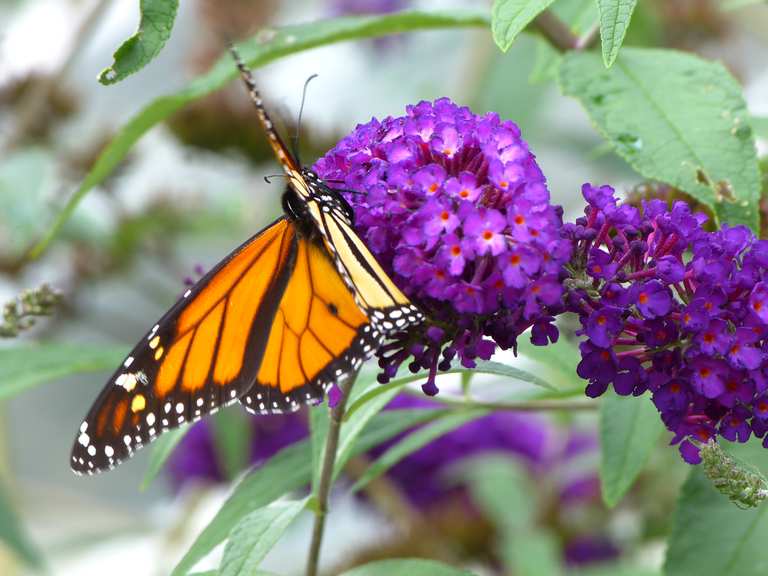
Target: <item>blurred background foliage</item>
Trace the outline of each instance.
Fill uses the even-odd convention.
[[[111,88],[97,83],[97,73],[111,63],[111,53],[139,25],[138,3],[103,0],[6,0],[0,3],[0,302],[8,302],[0,335],[17,337],[0,343],[0,564],[2,575],[44,570],[60,574],[164,574],[168,574],[223,503],[242,471],[308,435],[306,410],[292,416],[252,419],[232,409],[193,429],[176,448],[159,480],[137,491],[147,468],[154,475],[174,445],[142,454],[104,477],[74,478],[66,462],[76,425],[121,354],[205,268],[279,214],[280,185],[262,179],[277,170],[242,86],[234,82],[183,107],[145,135],[78,206],[55,242],[38,260],[28,256],[113,137],[130,118],[159,96],[176,92],[212,66],[223,53],[224,37],[245,38],[285,25],[350,14],[421,8],[462,7],[487,11],[483,1],[333,0],[182,2],[168,43],[152,64]],[[441,400],[429,401],[404,392],[375,421],[380,428],[409,419],[425,426],[399,443],[362,450],[346,462],[322,559],[328,574],[335,574],[372,560],[417,556],[470,567],[480,574],[661,574],[668,534],[708,540],[704,528],[686,535],[687,526],[702,522],[717,533],[749,522],[695,472],[691,475],[674,450],[652,449],[670,440],[657,429],[642,428],[649,458],[625,477],[616,478],[613,495],[600,488],[599,412],[528,414],[479,412],[433,423],[423,411],[447,409]],[[480,113],[491,110],[518,123],[548,178],[553,199],[571,213],[579,208],[581,182],[609,182],[632,198],[684,193],[642,180],[603,142],[576,101],[561,95],[554,81],[560,55],[539,36],[523,34],[505,54],[498,51],[485,27],[417,32],[331,45],[282,58],[256,71],[259,86],[292,135],[303,81],[314,72],[301,128],[302,157],[309,164],[361,121],[402,112],[406,104],[446,95]],[[764,153],[768,131],[768,7],[711,0],[639,1],[624,44],[678,48],[722,61],[743,85],[760,152]],[[576,377],[573,345],[563,341],[549,353],[523,345],[517,365],[554,385],[549,397],[578,396],[584,388]],[[301,572],[311,523],[302,516],[266,558],[264,568],[283,574]],[[481,398],[519,400],[543,394],[533,384],[498,375],[476,375],[471,392]],[[598,18],[595,0],[556,0],[551,9],[577,32],[586,33]],[[693,567],[679,550],[667,559],[666,574],[753,573],[754,567],[714,573],[711,565]],[[681,491],[705,516],[690,521],[671,514]],[[768,531],[761,509],[743,540],[755,548]],[[281,485],[285,472],[277,462],[259,482]],[[392,467],[371,478],[371,462],[388,455]],[[461,393],[460,377],[450,374],[441,388]],[[768,464],[763,452],[754,450],[747,461]],[[21,295],[46,283],[56,291]],[[635,414],[633,406],[620,406],[617,414]],[[56,306],[52,317],[28,323]]]

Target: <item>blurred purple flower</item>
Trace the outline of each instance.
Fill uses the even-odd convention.
[[[587,395],[600,396],[611,383],[619,395],[640,395],[648,389],[665,425],[676,434],[672,442],[679,445],[681,454],[688,463],[699,463],[698,445],[719,435],[731,441],[746,442],[752,434],[762,437],[767,432],[761,422],[768,408],[763,395],[768,387],[768,242],[757,240],[747,227],[724,225],[720,231],[708,232],[702,227],[707,217],[692,213],[686,202],[675,202],[671,208],[662,200],[643,201],[642,210],[618,203],[612,187],[585,184],[582,190],[588,204],[584,217],[564,226],[565,235],[572,240],[574,255],[570,265],[572,276],[568,281],[567,308],[580,315],[583,337],[578,375],[589,380]]]
[[[223,482],[227,480],[217,457],[215,444],[209,420],[202,420],[191,427],[169,459],[166,468],[174,489],[178,490],[188,483],[210,483]],[[267,460],[285,447],[305,438],[309,434],[304,412],[296,412],[291,414],[263,416],[248,416],[252,424],[251,440],[249,464],[257,465]]]
[[[434,325],[399,336],[379,350],[380,382],[387,382],[410,356],[409,369],[415,372],[424,369],[430,374],[423,390],[429,394],[436,394],[435,377],[438,370],[447,370],[455,357],[466,367],[474,367],[476,358],[488,359],[498,346],[505,349],[515,346],[518,335],[536,325],[535,344],[558,340],[552,317],[561,310],[561,273],[570,256],[570,243],[561,237],[561,209],[551,206],[545,179],[517,126],[491,113],[480,116],[444,98],[407,107],[406,116],[374,120],[359,126],[313,166],[318,175],[344,192],[356,215],[355,226],[392,279],[422,308]]]

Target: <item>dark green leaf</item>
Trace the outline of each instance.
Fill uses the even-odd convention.
[[[404,458],[423,447],[435,439],[456,429],[464,424],[487,414],[487,410],[470,410],[453,414],[447,414],[443,417],[436,420],[431,424],[413,432],[383,453],[380,457],[370,464],[365,472],[352,487],[352,491],[357,491],[388,470]]]
[[[600,19],[600,32],[604,65],[608,68],[612,66],[618,54],[628,28],[637,0],[598,0]]]
[[[610,508],[617,504],[632,485],[641,471],[664,429],[659,414],[649,397],[623,397],[611,392],[602,397],[600,419],[601,455],[600,475],[603,501]]]
[[[261,562],[291,524],[305,507],[308,498],[296,501],[279,501],[254,511],[243,518],[233,529],[229,536],[219,568],[219,576],[252,576]]]
[[[537,16],[551,5],[554,0],[494,0],[492,11],[491,24],[494,41],[501,50],[506,52],[512,44],[520,32]]]
[[[568,53],[560,68],[560,82],[564,93],[578,98],[604,136],[612,142],[618,154],[643,176],[672,184],[713,209],[718,218],[731,224],[745,224],[757,230],[760,184],[754,139],[740,86],[720,63],[709,62],[690,54],[666,50],[625,48],[610,71],[605,69],[599,56],[591,53]]]
[[[251,420],[247,413],[243,411],[241,406],[235,405],[224,409],[215,414],[212,419],[212,430],[217,460],[226,477],[231,480],[247,467],[250,455],[252,440],[252,431]]]
[[[35,568],[39,569],[43,567],[43,560],[40,553],[29,539],[14,509],[13,508],[3,485],[0,485],[0,541],[17,555],[21,559],[27,564]]]
[[[104,347],[93,345],[50,344],[14,346],[0,349],[0,399],[12,396],[38,385],[55,381],[70,375],[82,373],[107,371],[117,366],[126,353],[125,349],[117,347]]]
[[[432,560],[416,559],[390,559],[377,561],[356,567],[343,573],[339,576],[473,576],[471,572],[446,565]]]
[[[163,47],[170,36],[178,7],[178,0],[140,0],[140,21],[138,30],[120,46],[114,54],[114,63],[99,74],[99,82],[105,85],[113,84],[140,70],[156,57]]]
[[[705,477],[701,466],[694,466],[691,470],[688,478],[682,489],[674,517],[672,532],[669,540],[664,570],[665,576],[720,576],[727,575],[750,576],[762,576],[768,572],[768,557],[765,550],[765,544],[768,539],[768,506],[763,505],[756,509],[744,510],[737,507],[716,491],[709,480]]]
[[[290,26],[275,30],[263,30],[238,47],[245,61],[253,68],[259,68],[281,57],[320,46],[344,41],[428,29],[458,27],[483,27],[489,25],[489,18],[482,11],[455,11],[427,12],[409,11],[383,15],[349,17]],[[32,256],[38,257],[58,233],[85,195],[110,175],[137,141],[150,129],[186,105],[199,99],[222,87],[238,74],[229,54],[224,54],[208,73],[195,79],[184,89],[176,93],[155,99],[118,131],[115,137],[102,152],[79,187],[68,201],[46,234],[32,251]]]
[[[163,466],[174,450],[189,430],[189,426],[186,424],[176,428],[165,432],[151,445],[149,460],[141,485],[141,490],[146,490],[159,473]]]

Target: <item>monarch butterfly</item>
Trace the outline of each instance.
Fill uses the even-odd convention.
[[[319,402],[329,384],[351,376],[388,336],[423,321],[423,315],[390,279],[353,229],[353,211],[344,198],[318,178],[310,169],[302,168],[274,127],[248,69],[232,47],[232,53],[272,148],[289,182],[282,198],[284,215],[243,243],[189,289],[137,344],[109,380],[82,423],[72,451],[71,466],[74,472],[93,474],[113,467],[167,430],[215,412],[221,407],[238,401],[252,413],[279,413],[298,409],[302,404]]]

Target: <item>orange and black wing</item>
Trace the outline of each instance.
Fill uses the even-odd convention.
[[[381,334],[373,329],[367,315],[360,309],[323,245],[306,238],[299,238],[293,271],[281,299],[270,330],[268,341],[254,384],[239,400],[248,410],[257,413],[278,413],[297,409],[301,404],[320,400],[326,388],[333,382],[339,382],[352,375],[366,359],[372,355],[381,343]]]
[[[282,298],[303,245],[292,222],[282,218],[243,244],[206,275],[175,304],[129,354],[121,366],[112,376],[82,423],[72,451],[71,466],[76,473],[94,473],[114,466],[166,430],[197,419],[235,401],[252,386],[263,360],[272,356],[271,327],[282,304]]]

